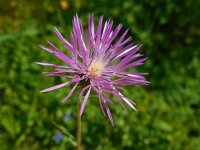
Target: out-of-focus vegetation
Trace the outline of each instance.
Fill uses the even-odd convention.
[[[91,96],[82,119],[82,148],[88,150],[113,150],[130,149],[155,150],[170,149],[177,150],[181,149],[188,150],[200,150],[200,75],[200,49],[199,45],[200,39],[200,10],[200,1],[196,0],[177,1],[173,0],[117,0],[113,1],[103,0],[94,1],[90,0],[85,1],[73,0],[46,0],[42,1],[32,0],[1,0],[0,3],[0,150],[51,150],[74,149],[76,130],[76,103],[77,97],[75,94],[65,105],[61,101],[72,87],[42,94],[39,91],[49,86],[61,83],[64,79],[52,77],[46,77],[40,73],[49,69],[37,65],[33,62],[39,61],[60,63],[60,61],[50,54],[40,49],[37,44],[46,44],[45,41],[49,40],[61,45],[58,39],[53,34],[53,26],[57,26],[66,38],[69,38],[69,33],[72,27],[71,22],[74,15],[78,13],[85,27],[87,27],[87,15],[94,12],[96,22],[102,13],[105,19],[112,19],[116,25],[122,22],[124,29],[129,28],[129,35],[134,36],[134,41],[138,44],[143,44],[141,51],[149,58],[144,65],[137,68],[137,71],[142,71],[149,72],[147,79],[151,82],[150,86],[144,87],[132,86],[127,88],[125,95],[136,101],[138,111],[134,112],[130,109],[124,111],[118,103],[111,106],[116,125],[112,127],[108,119],[104,117],[100,111],[96,96]]]

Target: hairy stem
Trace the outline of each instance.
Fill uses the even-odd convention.
[[[81,121],[80,110],[80,106],[81,104],[80,99],[78,99],[77,104],[77,150],[81,150]]]

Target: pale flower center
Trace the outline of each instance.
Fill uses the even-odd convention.
[[[100,77],[102,74],[104,70],[105,65],[104,64],[103,60],[101,59],[96,59],[95,61],[94,59],[90,65],[87,70],[89,76],[90,75],[94,77]]]

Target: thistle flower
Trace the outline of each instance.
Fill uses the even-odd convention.
[[[130,42],[132,41],[131,37],[125,38],[128,32],[128,28],[116,41],[114,41],[119,33],[122,27],[121,23],[112,31],[113,22],[109,20],[105,22],[103,27],[103,16],[100,17],[96,31],[94,28],[94,17],[89,15],[88,20],[88,27],[86,39],[84,39],[84,33],[82,24],[77,15],[73,18],[73,29],[71,33],[70,32],[71,43],[66,40],[61,34],[56,27],[54,31],[57,36],[62,42],[68,51],[68,56],[58,48],[55,45],[48,41],[50,47],[40,46],[43,49],[54,55],[65,63],[65,65],[60,65],[41,62],[37,62],[37,64],[54,68],[54,72],[44,72],[48,76],[57,76],[67,78],[69,79],[69,81],[43,90],[40,92],[46,92],[58,89],[73,84],[73,87],[69,93],[64,99],[64,103],[69,99],[78,86],[82,86],[78,97],[81,99],[84,93],[86,93],[82,102],[80,110],[80,114],[81,116],[84,110],[90,94],[93,89],[98,95],[98,99],[101,111],[104,115],[109,117],[110,122],[114,125],[114,123],[108,104],[113,104],[113,101],[105,94],[108,93],[114,95],[116,99],[121,105],[125,110],[124,102],[128,105],[134,110],[136,110],[135,103],[121,93],[121,91],[126,91],[121,85],[147,85],[149,82],[142,76],[146,74],[144,73],[129,72],[127,69],[141,65],[142,65],[146,58],[141,58],[142,54],[136,52],[142,47]]]

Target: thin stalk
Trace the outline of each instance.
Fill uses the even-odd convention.
[[[81,121],[80,110],[80,106],[81,104],[80,99],[78,99],[77,104],[77,150],[81,150]]]

